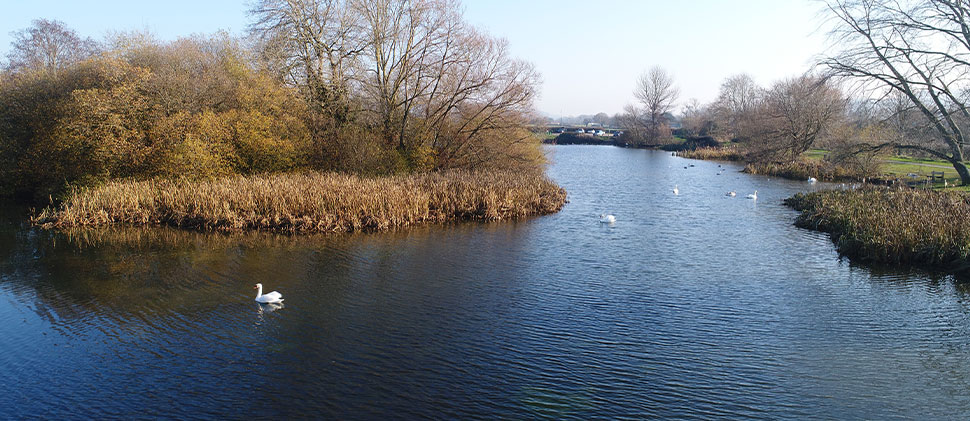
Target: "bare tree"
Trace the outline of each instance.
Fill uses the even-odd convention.
[[[318,96],[319,111],[325,114],[345,103],[353,104],[354,112],[349,114],[355,128],[336,134],[365,132],[400,163],[412,168],[474,166],[481,162],[514,161],[526,147],[534,139],[525,130],[539,78],[532,65],[510,58],[506,42],[483,34],[464,21],[458,0],[263,0],[251,11],[257,20],[252,29],[265,46],[266,59],[289,65],[282,67],[294,82],[305,80],[309,94]],[[321,93],[340,94],[333,99]]]
[[[831,84],[830,80],[818,76],[804,75],[799,77],[779,81],[767,92],[760,116],[761,125],[760,136],[765,144],[764,152],[773,155],[782,154],[794,162],[800,154],[808,150],[841,117],[847,103],[841,91]]]
[[[707,121],[708,123],[707,109],[695,98],[691,98],[685,105],[682,114],[681,119],[683,127],[690,136],[707,136]]]
[[[304,94],[320,113],[326,115],[329,123],[339,125],[349,120],[353,111],[348,101],[353,71],[367,44],[361,33],[359,16],[348,4],[349,0],[258,0],[249,11],[254,20],[250,27],[250,32],[258,41],[264,61],[270,65],[278,78],[303,89]]]
[[[832,34],[836,43],[842,47],[838,53],[823,59],[821,63],[838,75],[857,81],[861,90],[878,98],[886,98],[892,93],[903,95],[927,122],[936,139],[928,142],[920,137],[913,139],[891,139],[869,148],[892,148],[918,151],[951,162],[964,184],[970,184],[970,173],[965,164],[966,131],[970,116],[966,93],[970,83],[970,7],[965,0],[885,1],[861,0],[829,0],[827,5],[836,21],[836,28]]]
[[[38,19],[33,21],[31,27],[13,33],[12,49],[8,55],[8,69],[15,71],[21,71],[31,69],[42,70],[55,75],[57,71],[65,67],[79,62],[93,55],[98,49],[97,43],[89,38],[82,38],[73,30],[67,27],[63,22],[55,20]]]
[[[664,137],[669,136],[669,129],[664,115],[672,110],[679,96],[679,90],[674,84],[673,77],[665,70],[659,66],[655,66],[641,76],[638,80],[634,95],[639,100],[642,110],[638,113],[641,117],[635,120],[643,127],[643,140],[651,144],[655,144]]]
[[[740,74],[727,78],[721,85],[718,97],[713,105],[717,118],[724,133],[716,133],[715,136],[725,136],[729,138],[742,140],[750,138],[754,133],[752,133],[754,114],[759,107],[764,95],[763,89],[757,85],[748,74]]]

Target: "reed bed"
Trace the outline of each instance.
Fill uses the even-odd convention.
[[[848,167],[825,162],[805,161],[795,161],[797,162],[773,163],[751,163],[746,165],[743,171],[747,173],[774,176],[797,180],[806,180],[811,177],[822,181],[843,182],[849,182],[860,181],[866,178],[866,174]]]
[[[868,187],[860,190],[825,191],[796,195],[786,200],[786,204],[803,213],[796,220],[796,226],[830,233],[841,254],[867,261],[901,264],[930,265],[955,273],[967,274],[970,269],[970,196],[959,192],[933,191]]]
[[[539,173],[488,171],[450,171],[437,173],[371,178],[331,173],[305,173],[231,177],[201,181],[182,180],[118,181],[94,188],[74,191],[59,206],[46,208],[31,220],[37,226],[60,229],[114,225],[166,225],[206,231],[262,230],[301,233],[383,230],[418,224],[468,220],[493,221],[558,212],[566,202],[566,192]]]
[[[676,153],[682,157],[692,159],[730,161],[743,161],[746,157],[735,147],[705,147],[692,150],[686,150]]]

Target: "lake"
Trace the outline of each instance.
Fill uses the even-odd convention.
[[[742,174],[738,165],[681,159],[664,152],[597,146],[549,146],[550,176],[568,190],[570,203],[558,214],[511,222],[430,226],[387,233],[292,236],[251,233],[230,235],[134,228],[56,233],[28,228],[25,208],[0,207],[0,399],[5,417],[82,418],[105,417],[397,419],[401,418],[763,418],[968,419],[970,409],[970,296],[967,285],[943,274],[856,265],[839,256],[827,235],[793,227],[795,213],[780,203],[791,194],[827,186]],[[283,307],[261,306],[253,301],[255,282],[284,295]],[[601,213],[616,215],[613,225],[599,223]],[[743,198],[757,189],[758,201]]]

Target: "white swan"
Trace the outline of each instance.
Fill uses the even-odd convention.
[[[279,303],[283,301],[281,294],[277,291],[273,291],[264,295],[262,292],[262,283],[257,283],[254,288],[257,290],[257,294],[255,300],[260,303]]]
[[[672,191],[674,195],[679,195],[679,189],[677,185],[676,184]]]
[[[809,177],[807,181],[807,182],[811,184],[815,184],[817,181],[817,179],[813,177]]]
[[[758,193],[756,189],[755,192],[752,194],[747,195],[746,198],[749,199],[757,200],[758,198],[757,193]]]
[[[735,197],[736,195],[736,191],[731,191],[726,193],[726,196]]]
[[[611,214],[609,215],[601,214],[600,217],[600,222],[603,223],[611,224],[615,223],[615,216]]]

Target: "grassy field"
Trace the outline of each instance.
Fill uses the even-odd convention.
[[[31,220],[40,227],[60,229],[114,225],[165,225],[207,231],[259,230],[289,232],[375,231],[420,224],[470,220],[493,221],[557,212],[566,203],[566,192],[542,174],[498,171],[451,171],[437,173],[370,178],[342,174],[313,172],[244,177],[238,176],[199,181],[182,180],[126,181],[111,182],[100,187],[75,191],[58,207],[45,209]]]
[[[970,191],[970,186],[960,186],[960,179],[952,165],[948,161],[899,156],[886,156],[881,158],[880,172],[890,178],[896,178],[909,181],[924,180],[933,172],[943,172],[948,190]],[[801,156],[811,161],[821,161],[830,151],[820,149],[813,149],[806,152]],[[932,187],[940,189],[944,188],[944,182],[937,182]],[[916,175],[916,177],[910,177],[910,173]]]

